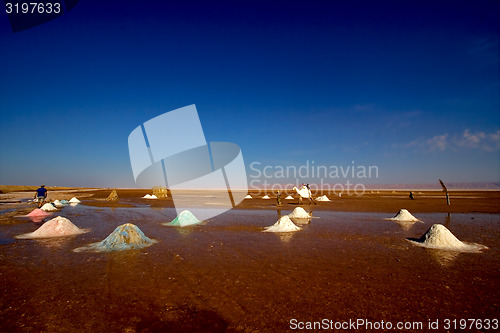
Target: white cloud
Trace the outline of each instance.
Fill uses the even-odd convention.
[[[483,132],[471,133],[469,129],[466,129],[463,134],[461,138],[456,141],[457,145],[460,147],[478,148],[482,140],[486,139],[486,134]]]
[[[500,149],[500,130],[488,134],[484,132],[478,132],[474,133],[467,129],[466,129],[463,134],[461,138],[456,141],[457,146],[461,148],[470,148],[479,149],[487,151],[492,151]]]
[[[456,151],[466,149],[476,149],[486,151],[500,150],[500,130],[490,133],[486,133],[481,131],[477,132],[473,132],[466,128],[461,135],[457,135],[449,136],[448,133],[436,135],[428,139],[424,138],[420,138],[404,144],[394,144],[392,148],[403,148],[407,149],[412,148],[419,149],[425,151],[435,151],[442,152],[446,150],[452,150]]]
[[[432,138],[427,140],[427,147],[432,151],[438,150],[439,151],[444,151],[447,147],[448,143],[447,140],[448,134],[444,134],[442,135],[437,135]]]

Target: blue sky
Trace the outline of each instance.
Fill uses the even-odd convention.
[[[128,134],[140,124],[162,113],[195,103],[208,141],[229,141],[240,145],[247,166],[256,161],[263,165],[305,165],[308,161],[327,166],[376,165],[380,171],[377,179],[365,179],[366,183],[435,183],[439,177],[449,182],[500,182],[499,47],[499,2],[493,0],[457,1],[183,1],[175,4],[165,1],[103,1],[81,0],[72,11],[48,23],[13,34],[6,15],[0,15],[0,60],[2,64],[0,106],[0,184],[135,187],[127,147]]]

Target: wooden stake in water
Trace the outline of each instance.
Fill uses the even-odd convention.
[[[450,205],[450,201],[447,188],[446,187],[442,180],[439,179],[440,184],[442,188],[446,195],[447,203],[447,205]]]

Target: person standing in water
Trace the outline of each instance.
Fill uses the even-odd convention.
[[[38,208],[41,208],[47,196],[47,190],[45,187],[45,185],[41,185],[41,187],[37,189],[35,195],[34,199],[37,201],[38,201]]]

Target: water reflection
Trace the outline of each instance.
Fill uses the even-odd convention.
[[[190,235],[194,230],[194,228],[190,227],[172,227],[176,229],[181,236],[186,237]]]
[[[76,235],[71,235],[67,236],[56,237],[46,238],[39,238],[33,239],[36,243],[50,249],[58,249],[62,248],[66,246],[73,240]]]
[[[281,242],[285,243],[289,243],[293,237],[295,233],[296,232],[277,232],[279,233],[274,233],[279,239]]]
[[[413,226],[413,225],[418,222],[415,221],[395,221],[398,225],[399,227],[405,231],[409,231]]]
[[[448,229],[451,219],[451,213],[448,212],[446,216],[445,222],[444,224]]]
[[[456,251],[455,251],[436,249],[426,248],[426,252],[429,253],[430,257],[434,259],[437,263],[444,267],[451,267],[453,263],[457,260],[461,253],[462,252]]]

